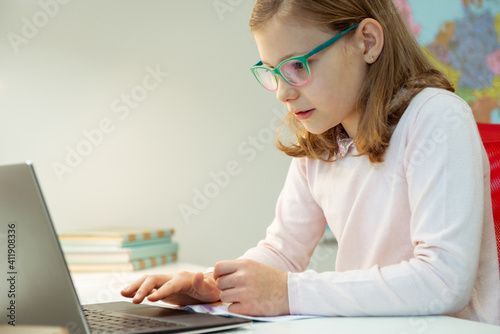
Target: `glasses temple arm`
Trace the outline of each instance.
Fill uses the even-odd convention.
[[[331,39],[315,48],[305,55],[306,59],[307,58],[319,52],[333,44],[339,39],[359,25],[359,23],[358,23],[353,26],[343,31]]]

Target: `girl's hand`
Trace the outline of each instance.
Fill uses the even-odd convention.
[[[217,282],[217,286],[221,291],[220,298],[223,302],[232,303],[229,307],[229,312],[254,316],[273,316],[290,314],[289,307],[287,283],[288,275],[287,273],[251,260],[232,260],[219,262],[215,265],[214,272],[214,277]]]
[[[204,274],[200,272],[196,273],[186,272],[175,273],[177,274],[155,275],[148,275],[144,276],[120,292],[123,297],[133,298],[133,303],[141,303],[146,297],[150,301],[156,301],[160,300],[164,302],[179,305],[186,305],[202,303],[210,303],[218,301],[220,297],[220,290],[218,289],[212,273]]]

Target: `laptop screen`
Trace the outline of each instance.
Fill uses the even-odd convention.
[[[64,326],[72,333],[90,333],[83,319],[83,314],[62,253],[31,164],[27,163],[18,165],[0,166],[0,270],[1,275],[0,284],[0,325],[41,325]]]

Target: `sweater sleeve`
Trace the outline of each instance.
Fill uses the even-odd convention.
[[[257,247],[248,250],[241,258],[254,260],[285,271],[296,272],[304,271],[307,266],[316,246],[323,235],[327,224],[322,210],[313,198],[305,174],[305,165],[303,159],[294,158],[291,163],[283,189],[277,201],[275,218],[266,231],[266,238],[258,243]]]
[[[406,135],[403,141],[405,178],[408,186],[408,200],[411,212],[410,221],[401,223],[410,224],[411,240],[414,248],[413,257],[400,263],[384,266],[375,265],[369,269],[319,273],[312,271],[288,274],[288,289],[291,313],[336,316],[379,316],[453,314],[463,309],[469,302],[477,271],[480,248],[483,219],[483,205],[485,190],[483,171],[488,168],[484,164],[482,144],[470,109],[461,99],[447,94],[444,99],[428,100],[406,121]]]

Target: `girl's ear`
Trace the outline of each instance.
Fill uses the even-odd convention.
[[[368,64],[372,64],[377,61],[382,51],[384,44],[384,32],[382,27],[379,22],[370,18],[362,20],[356,32],[356,38],[359,43],[358,45],[362,48],[363,52],[364,61]]]

